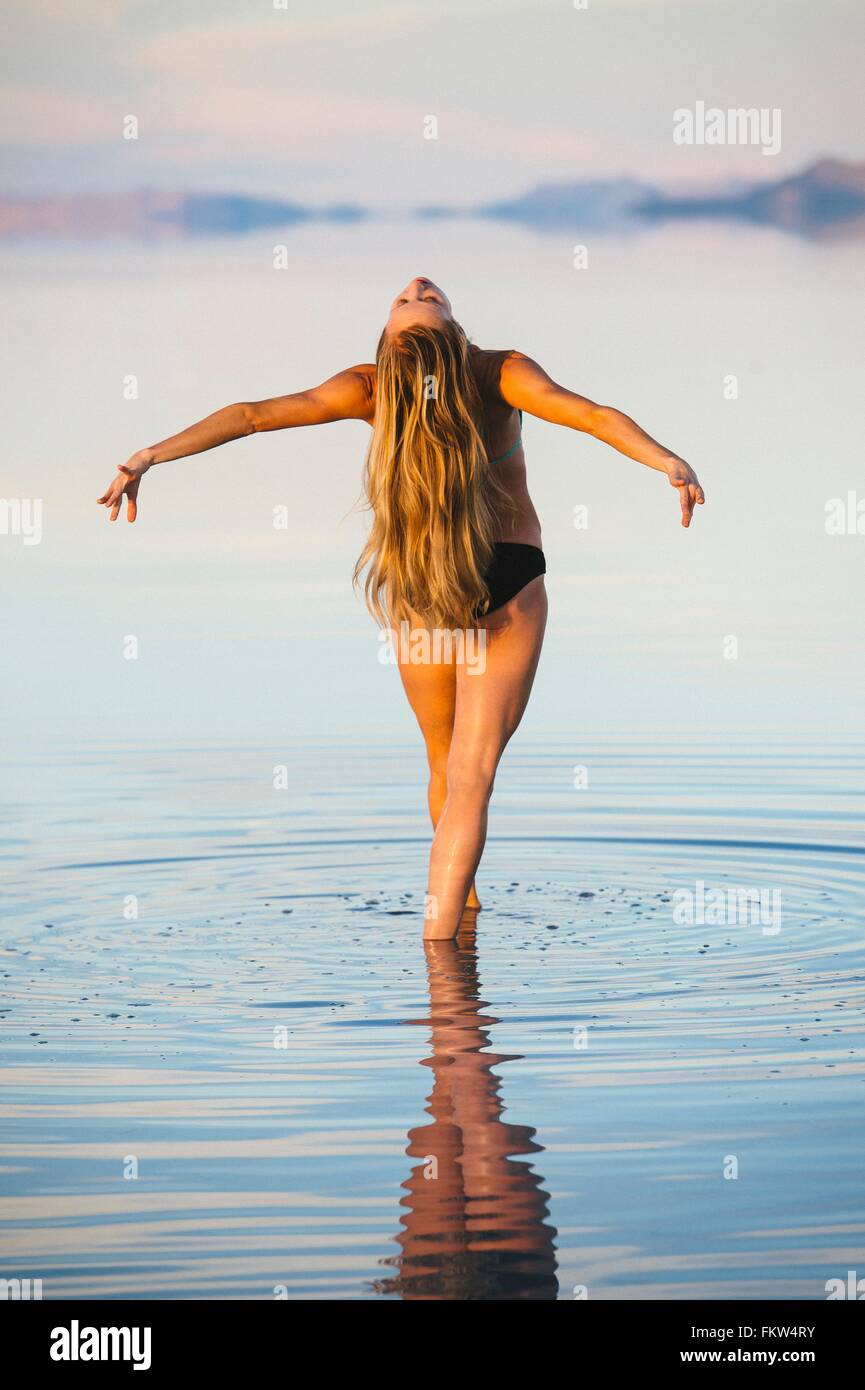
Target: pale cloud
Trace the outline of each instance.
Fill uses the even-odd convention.
[[[411,120],[418,125],[418,111],[384,99],[357,99],[348,95],[334,95],[331,91],[301,88],[294,84],[285,91],[210,79],[190,89],[180,86],[159,92],[157,98],[142,108],[142,139],[151,135],[169,140],[192,135],[212,137],[213,141],[265,145],[272,151],[286,149],[318,159],[321,154],[323,136],[343,141],[354,135],[389,135]]]
[[[84,93],[10,83],[0,89],[0,126],[5,144],[63,147],[121,141],[123,118],[129,114],[139,117],[140,137],[133,148],[142,164],[160,161],[182,168],[192,157],[221,159],[228,150],[253,156],[258,151],[316,162],[369,137],[391,142],[397,150],[415,145],[435,158],[435,150],[421,138],[426,109],[420,104],[297,84],[229,82],[210,76],[214,70],[208,62],[196,83],[161,83],[159,88],[144,86],[120,103]],[[517,117],[502,117],[454,106],[438,112],[441,140],[459,144],[461,150],[492,154],[554,158],[625,158],[615,143],[573,128]]]
[[[121,139],[123,113],[114,104],[80,92],[71,92],[40,86],[6,83],[0,89],[0,128],[4,144],[67,146]]]
[[[648,177],[691,177],[672,139],[663,93],[699,83],[699,91],[717,95],[732,82],[729,52],[709,50],[694,0],[590,0],[584,13],[567,0],[328,0],[327,6],[289,3],[284,11],[270,0],[5,0],[13,82],[0,95],[1,139],[12,179],[46,185],[69,164],[71,182],[156,181],[256,188],[257,192],[289,175],[297,195],[421,203],[507,195],[534,182],[641,171]],[[814,95],[836,78],[835,54],[823,18],[809,17],[803,0],[787,0],[791,45],[771,102],[790,109],[792,150],[797,116],[795,57],[808,44],[808,72],[813,75],[804,160],[812,150],[854,152],[855,81],[833,89],[833,103]],[[771,35],[756,30],[735,68],[735,82],[750,91],[764,73],[775,73]],[[735,35],[747,17],[747,0],[705,0],[705,32],[718,38],[720,19]],[[749,151],[724,153],[723,173],[752,171]],[[121,122],[128,113],[140,118],[140,140],[121,144]],[[698,151],[692,162],[711,180],[722,157]],[[439,140],[423,140],[423,118],[431,113],[439,122]],[[858,61],[858,46],[849,44],[850,63]]]
[[[265,22],[243,23],[228,22],[156,34],[140,43],[128,57],[128,66],[159,79],[159,98],[147,119],[153,134],[179,140],[192,135],[228,142],[233,151],[245,143],[320,161],[369,136],[399,144],[421,143],[423,119],[431,113],[439,118],[441,140],[458,143],[463,150],[494,155],[551,159],[627,162],[627,153],[618,142],[573,126],[535,119],[530,115],[484,112],[454,103],[425,105],[426,97],[414,101],[384,96],[380,82],[368,83],[359,67],[354,88],[311,84],[304,76],[304,46],[334,39],[351,42],[351,38],[439,25],[440,12],[410,6],[328,19],[297,20],[277,11]],[[169,144],[160,148],[160,156],[174,162]]]
[[[317,164],[371,138],[389,143],[395,153],[415,149],[420,157],[436,158],[434,143],[421,139],[425,108],[417,104],[296,86],[279,90],[218,81],[160,91],[158,101],[141,109],[141,158],[184,166],[194,150],[199,158],[212,151],[214,158],[245,153],[251,159],[265,151],[269,158],[284,156]],[[465,153],[550,159],[562,162],[591,159],[625,164],[627,151],[595,133],[548,123],[494,116],[457,107],[439,112],[440,137]]]
[[[81,28],[103,28],[114,26],[136,8],[140,8],[145,0],[4,0],[4,18],[7,24],[16,22],[31,26],[36,25],[66,24]]]
[[[127,66],[165,75],[193,76],[204,70],[216,71],[223,68],[232,71],[246,63],[258,66],[286,56],[299,59],[298,45],[323,41],[350,42],[352,38],[369,37],[390,32],[401,34],[413,26],[426,26],[433,22],[432,12],[412,6],[399,6],[386,10],[310,19],[296,19],[287,12],[273,10],[266,20],[250,22],[224,22],[167,29],[140,40],[128,56]]]

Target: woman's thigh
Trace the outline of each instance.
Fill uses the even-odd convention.
[[[437,750],[446,754],[450,743],[454,720],[456,698],[457,664],[451,651],[436,651],[432,640],[433,632],[418,615],[413,615],[409,621],[409,639],[396,642],[397,662],[404,690],[430,752]],[[426,642],[412,640],[411,634],[428,634]],[[445,659],[433,661],[434,654]]]
[[[547,615],[547,599],[544,580],[541,576],[531,582],[502,608],[481,623],[486,635],[483,669],[459,666],[456,675],[456,700],[449,769],[459,767],[462,772],[485,772],[492,780],[501,752],[520,723],[530,695],[542,647]]]

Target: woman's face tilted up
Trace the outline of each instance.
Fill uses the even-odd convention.
[[[397,296],[392,303],[386,326],[387,333],[396,332],[415,325],[437,327],[453,318],[450,301],[442,290],[426,277],[415,277]]]

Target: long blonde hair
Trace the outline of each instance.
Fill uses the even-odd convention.
[[[490,600],[484,577],[492,557],[497,528],[494,501],[501,488],[492,476],[484,433],[483,409],[464,330],[452,319],[435,328],[416,324],[394,335],[381,334],[376,353],[376,403],[374,429],[365,464],[364,487],[373,518],[369,536],[355,569],[355,584],[368,565],[364,586],[367,606],[384,625],[406,618],[411,607],[432,626],[470,628]]]

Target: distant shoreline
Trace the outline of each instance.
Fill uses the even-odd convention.
[[[740,191],[677,195],[630,178],[596,179],[541,185],[513,199],[462,207],[435,205],[407,210],[409,216],[421,220],[493,220],[525,226],[537,232],[579,234],[635,228],[662,221],[729,220],[776,228],[815,240],[865,237],[865,164],[825,159],[798,174],[772,181],[759,181]],[[117,237],[160,241],[195,236],[238,236],[269,228],[290,228],[311,223],[351,224],[379,219],[383,214],[353,203],[312,206],[284,199],[256,197],[233,193],[196,193],[142,189],[118,194],[0,195],[0,238],[70,238],[92,240]]]

